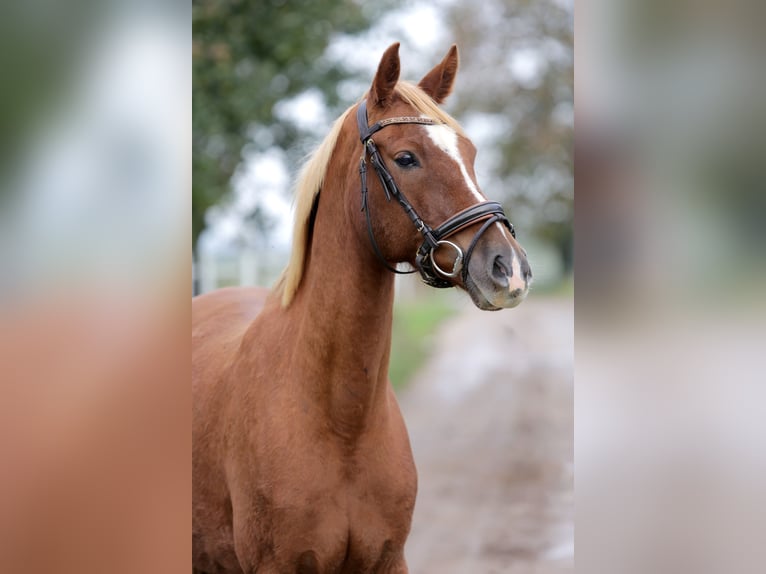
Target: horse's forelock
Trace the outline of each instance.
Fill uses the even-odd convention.
[[[466,136],[462,128],[454,118],[447,113],[427,94],[419,87],[411,83],[402,81],[397,84],[396,92],[405,102],[413,107],[419,114],[436,119],[452,128],[462,136]]]

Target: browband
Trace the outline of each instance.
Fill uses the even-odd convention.
[[[410,124],[439,125],[441,122],[432,118],[412,116],[404,116],[389,118],[381,120],[368,127],[368,120],[366,104],[366,99],[359,104],[357,111],[357,121],[361,140],[363,144],[375,133],[384,127],[394,124]]]

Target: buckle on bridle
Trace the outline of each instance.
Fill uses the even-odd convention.
[[[447,240],[440,240],[430,251],[430,259],[432,267],[442,276],[452,278],[457,277],[461,270],[464,256],[462,249],[456,244]],[[448,272],[442,269],[437,263],[435,257],[435,252],[442,244],[450,246],[455,250],[456,256],[453,265],[452,271]]]

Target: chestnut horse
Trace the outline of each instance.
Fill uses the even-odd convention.
[[[193,299],[193,571],[201,573],[407,573],[404,552],[416,495],[416,472],[405,425],[387,376],[391,341],[395,263],[410,263],[432,286],[465,288],[478,308],[492,310],[516,306],[526,295],[531,274],[526,259],[499,204],[487,200],[478,189],[473,168],[475,149],[454,120],[438,107],[451,91],[458,64],[456,47],[416,85],[399,81],[398,43],[384,53],[367,96],[342,115],[302,171],[297,184],[293,250],[287,268],[273,290],[245,288],[219,290]]]

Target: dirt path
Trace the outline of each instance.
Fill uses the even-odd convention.
[[[572,376],[573,348],[573,308],[569,300],[533,299],[510,311],[487,313],[467,308],[440,329],[431,359],[400,398],[411,439],[419,474],[419,490],[412,530],[406,549],[411,574],[547,574],[573,571],[573,399]]]

